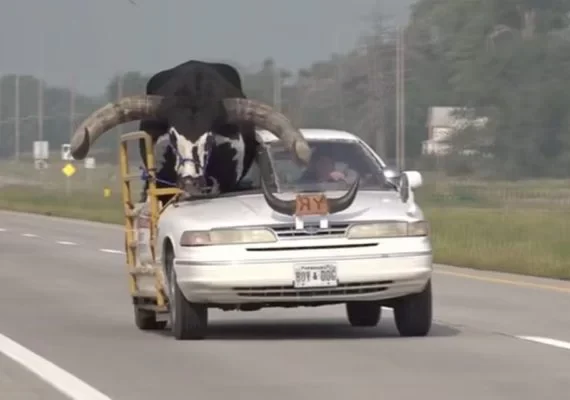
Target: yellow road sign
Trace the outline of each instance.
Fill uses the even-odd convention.
[[[103,193],[104,197],[110,197],[111,195],[111,190],[108,188],[104,188],[104,189]]]
[[[76,168],[70,163],[68,163],[62,168],[62,172],[68,177],[70,177],[76,172]]]

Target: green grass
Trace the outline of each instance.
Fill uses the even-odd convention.
[[[29,212],[47,215],[81,219],[100,222],[113,223],[123,223],[123,209],[119,195],[116,190],[108,199],[103,196],[103,189],[99,192],[74,192],[71,196],[67,196],[65,192],[34,187],[10,185],[0,188],[0,209],[24,212]]]
[[[570,279],[570,225],[568,218],[570,207],[566,207],[567,186],[557,182],[548,187],[524,186],[518,189],[514,186],[510,189],[507,185],[450,184],[446,183],[435,189],[429,185],[419,191],[420,204],[426,213],[431,226],[435,258],[435,262],[466,267],[565,279]],[[103,198],[103,184],[91,186],[91,191],[81,190],[74,191],[72,196],[66,196],[65,191],[36,187],[6,186],[0,188],[0,209],[4,209],[122,224],[123,213],[118,191],[115,187],[111,197]]]
[[[568,213],[564,211],[522,210],[452,207],[437,208],[427,207],[426,212],[431,228],[436,262],[465,267],[564,279],[570,279],[570,225],[568,221]]]

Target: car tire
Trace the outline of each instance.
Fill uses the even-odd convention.
[[[425,287],[421,292],[406,296],[397,300],[394,306],[394,315],[396,326],[401,336],[406,337],[426,336],[430,332],[432,321],[432,299],[431,280],[429,280]]]
[[[156,321],[156,313],[153,311],[139,308],[135,305],[134,307],[135,323],[137,327],[141,330],[145,331],[150,330],[161,330],[165,328],[167,324],[167,321]]]
[[[346,304],[346,312],[349,323],[354,327],[374,327],[378,325],[381,315],[381,306],[379,303],[371,302],[350,302]]]
[[[173,264],[173,254],[169,254],[167,257],[169,275],[170,309],[171,329],[173,335],[176,340],[200,340],[205,338],[207,330],[208,320],[208,309],[206,305],[189,302],[184,296],[180,289],[176,279],[176,275]]]

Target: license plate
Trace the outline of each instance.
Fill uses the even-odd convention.
[[[323,265],[302,265],[296,266],[294,272],[295,276],[294,283],[294,288],[304,288],[327,287],[333,287],[338,285],[336,264],[325,264]]]

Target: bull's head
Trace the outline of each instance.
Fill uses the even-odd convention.
[[[177,161],[176,169],[179,183],[184,189],[193,188],[197,185],[207,183],[205,176],[206,160],[212,145],[210,129],[211,125],[198,127],[194,126],[191,140],[187,132],[181,133],[177,126],[185,127],[188,121],[176,121],[176,116],[184,119],[193,118],[191,109],[187,114],[177,112],[173,120],[172,109],[184,110],[187,99],[154,95],[138,95],[123,98],[115,103],[110,103],[94,112],[78,127],[71,140],[71,155],[77,160],[83,160],[87,155],[91,146],[106,132],[120,124],[140,120],[151,120],[168,121],[170,143],[175,153]],[[307,166],[311,157],[311,149],[299,130],[295,128],[288,118],[265,104],[251,99],[241,98],[225,98],[220,102],[226,117],[224,122],[231,124],[251,124],[271,132],[280,139],[291,152],[296,161]],[[343,196],[337,200],[331,210],[337,212],[351,204],[357,189],[357,183]],[[290,214],[290,205],[270,195],[268,203],[276,211]],[[249,134],[256,134],[253,129]]]
[[[213,138],[209,131],[211,127],[206,125],[197,127],[192,125],[192,118],[196,118],[189,109],[185,114],[183,106],[187,100],[153,95],[139,95],[124,98],[115,103],[111,103],[95,111],[79,126],[71,140],[71,154],[75,159],[80,160],[86,157],[90,148],[102,134],[120,124],[143,119],[168,121],[170,145],[176,155],[179,181],[185,189],[207,182],[204,174],[209,153],[213,144]],[[272,132],[284,142],[297,161],[305,164],[309,163],[311,151],[308,144],[298,129],[293,126],[289,119],[269,106],[254,100],[242,98],[226,98],[221,102],[226,118],[226,123],[235,124],[250,123]],[[187,131],[187,126],[193,126],[192,133]],[[256,134],[252,129],[250,134]]]

